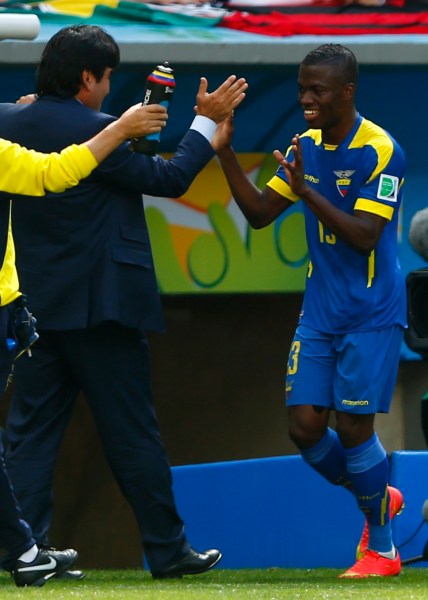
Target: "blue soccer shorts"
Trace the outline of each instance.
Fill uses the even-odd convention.
[[[342,412],[357,414],[371,414],[389,412],[396,381],[402,341],[404,332],[402,326],[396,325],[383,329],[342,334],[326,334],[300,324],[297,329],[291,347],[288,362],[285,397],[287,406],[300,405],[318,405]]]

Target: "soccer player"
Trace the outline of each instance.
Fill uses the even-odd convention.
[[[360,115],[355,106],[358,71],[357,59],[350,50],[338,44],[326,44],[310,52],[301,63],[298,75],[298,96],[309,130],[293,137],[285,156],[277,150],[273,152],[280,165],[264,189],[260,190],[247,179],[232,149],[233,122],[231,118],[219,130],[213,141],[235,200],[254,229],[267,226],[297,201],[302,201],[310,259],[302,311],[289,356],[286,382],[289,434],[307,463],[333,484],[345,486],[353,493],[360,509],[366,516],[366,525],[359,545],[356,563],[340,577],[396,576],[401,570],[400,558],[393,544],[390,519],[402,508],[402,493],[388,485],[389,467],[387,455],[374,429],[375,414],[389,411],[397,373],[403,331],[406,326],[405,287],[397,256],[397,227],[406,157],[399,145],[384,129]],[[335,430],[329,426],[330,411],[336,414]]]

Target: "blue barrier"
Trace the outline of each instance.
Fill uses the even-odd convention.
[[[428,469],[428,452],[408,451],[391,453],[391,484],[397,487],[402,491],[405,501],[405,508],[402,514],[395,520],[393,529],[395,542],[400,551],[401,559],[421,555],[425,544],[428,540],[428,527],[423,518],[422,509],[424,502],[428,497],[428,483],[427,479]],[[419,562],[414,566],[423,567],[428,567],[428,562]]]
[[[350,566],[355,561],[355,551],[364,521],[352,495],[345,490],[331,485],[304,463],[300,455],[173,467],[174,486],[178,508],[185,522],[188,538],[196,548],[219,547],[223,553],[222,567],[231,569],[280,567],[291,568],[315,568],[319,567],[342,568]],[[401,488],[405,496],[406,510],[392,522],[395,542],[399,546],[413,534],[422,520],[421,507],[428,494],[424,474],[428,472],[428,452],[396,452],[391,455],[391,484]],[[402,558],[419,555],[428,536],[428,529],[425,524],[416,536],[402,547]]]

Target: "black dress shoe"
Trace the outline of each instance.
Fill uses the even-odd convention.
[[[203,553],[199,553],[192,548],[191,548],[187,555],[186,555],[177,562],[171,565],[162,571],[156,572],[152,572],[152,577],[156,579],[171,578],[180,578],[184,575],[192,575],[202,573],[210,569],[220,561],[222,555],[220,551],[216,549],[207,550]]]
[[[56,575],[56,579],[62,579],[79,580],[83,579],[86,575],[80,570],[67,570],[63,572]]]

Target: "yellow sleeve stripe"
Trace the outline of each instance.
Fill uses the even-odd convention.
[[[391,158],[394,149],[393,142],[381,127],[368,120],[363,118],[361,125],[349,147],[350,148],[361,148],[366,145],[370,145],[375,151],[377,153],[378,159],[377,165],[368,180],[369,183],[382,172],[384,171]]]
[[[368,275],[367,288],[371,287],[375,274],[375,252],[373,249],[369,256],[368,263]]]
[[[290,186],[282,179],[278,175],[274,175],[271,180],[266,184],[279,194],[292,202],[297,202],[300,198],[292,192]]]
[[[393,207],[388,206],[368,199],[358,198],[354,207],[354,210],[359,210],[370,213],[378,215],[390,221],[393,217],[394,211]]]

